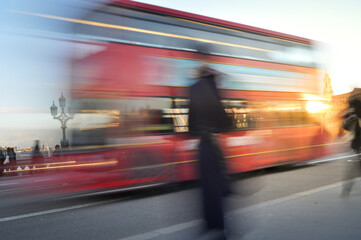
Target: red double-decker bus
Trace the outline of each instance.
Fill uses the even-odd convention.
[[[311,40],[286,34],[165,8],[126,0],[121,0],[98,6],[80,19],[49,16],[45,17],[74,23],[74,33],[77,45],[72,64],[73,74],[71,84],[72,102],[76,113],[71,128],[73,150],[67,155],[77,172],[78,185],[74,185],[72,191],[125,189],[188,180],[197,179],[197,150],[198,140],[187,135],[188,111],[188,87],[194,83],[193,71],[203,63],[196,52],[196,46],[203,43],[211,47],[207,65],[223,73],[220,88],[226,111],[233,119],[232,131],[217,136],[223,148],[228,168],[231,173],[236,173],[289,163],[305,161],[329,154],[333,142],[333,135],[324,124],[329,102],[319,96],[321,85],[319,74],[320,63],[315,56],[318,50]]]

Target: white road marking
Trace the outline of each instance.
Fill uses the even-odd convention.
[[[325,162],[334,161],[347,158],[352,157],[358,156],[358,154],[351,154],[353,155],[349,155],[338,157],[333,158],[325,159],[316,160],[307,162],[307,164],[315,164]]]
[[[232,211],[230,214],[242,214],[257,210],[265,207],[270,206],[312,194],[330,189],[341,186],[343,182],[336,183],[309,190],[304,192],[297,193],[289,196],[273,200]],[[164,234],[168,234],[182,230],[200,225],[203,221],[201,219],[197,219],[192,221],[175,225],[145,233],[132,236],[126,238],[122,238],[122,240],[145,240],[159,236]],[[0,218],[0,223],[32,217],[40,216],[55,213],[78,209],[100,205],[115,202],[120,200],[118,199],[112,200],[96,202],[95,203],[83,204],[67,207],[48,210],[31,213],[8,217]],[[345,156],[322,160],[318,161],[320,162],[337,160],[353,156],[357,156],[357,154]]]
[[[156,184],[151,184],[139,186],[131,187],[127,188],[123,188],[111,190],[106,190],[98,191],[90,193],[86,193],[71,195],[72,196],[61,197],[54,200],[58,201],[61,200],[65,200],[77,198],[82,197],[88,197],[101,195],[106,194],[114,193],[118,193],[140,189],[144,189],[159,186],[164,185],[164,183],[154,183]],[[121,199],[124,200],[124,198]]]
[[[252,205],[251,206],[235,210],[227,214],[229,216],[248,213],[254,211],[267,207],[282,203],[309,195],[341,186],[343,183],[342,181],[336,183],[320,187],[306,191],[298,193],[288,196],[258,204]],[[124,238],[118,240],[146,240],[180,231],[189,228],[200,226],[204,221],[200,219],[191,221],[155,230],[149,232],[131,236]]]
[[[0,190],[0,193],[4,193],[13,192],[22,191],[39,190],[50,189],[56,186],[59,186],[57,185],[49,185],[45,186],[41,186],[33,187],[22,188],[18,188],[10,189]]]
[[[15,185],[18,183],[5,182],[4,183],[0,183],[0,186],[6,186],[11,185]]]
[[[118,199],[114,200],[112,200],[96,202],[94,203],[84,204],[67,207],[54,209],[36,212],[31,213],[8,217],[0,218],[0,223],[2,222],[6,222],[16,220],[32,217],[40,216],[49,214],[61,212],[78,209],[83,208],[90,207],[98,205],[106,204],[118,201],[120,200]]]
[[[41,182],[51,180],[51,178],[46,178],[44,179],[39,179],[33,181],[35,182]]]
[[[171,234],[171,233],[183,230],[200,225],[201,225],[203,221],[201,220],[194,220],[185,223],[177,224],[172,226],[159,229],[149,232],[132,236],[125,238],[120,239],[123,240],[145,240],[161,236],[162,235]]]
[[[327,190],[334,188],[339,187],[343,184],[343,181],[327,185],[313,189],[298,193],[292,194],[292,195],[273,200],[249,206],[249,207],[244,208],[236,210],[231,212],[232,216],[234,214],[243,214],[251,212],[260,209],[282,203],[288,201],[303,197],[309,195],[313,194]]]

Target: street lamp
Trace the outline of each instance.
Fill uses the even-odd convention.
[[[59,99],[59,105],[61,109],[61,112],[59,116],[57,116],[58,112],[58,108],[53,101],[53,105],[50,107],[51,115],[52,115],[54,119],[58,119],[61,123],[61,127],[63,132],[63,139],[61,142],[61,146],[64,147],[69,146],[69,144],[68,140],[66,140],[65,132],[67,120],[73,119],[73,115],[74,115],[73,111],[71,111],[71,108],[68,108],[68,114],[66,114],[64,110],[66,105],[66,99],[63,95],[63,93],[62,93],[60,98]]]

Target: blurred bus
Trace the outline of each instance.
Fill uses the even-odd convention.
[[[188,87],[195,82],[194,75],[195,69],[204,64],[196,52],[197,45],[206,44],[211,48],[206,63],[223,74],[219,82],[223,101],[227,112],[233,119],[232,131],[219,135],[219,141],[223,148],[229,172],[235,173],[309,160],[330,154],[333,144],[333,136],[324,126],[326,113],[329,108],[329,101],[320,96],[322,85],[319,75],[318,48],[311,40],[277,32],[175,10],[126,0],[97,6],[81,19],[61,18],[56,19],[74,23],[74,33],[77,39],[72,68],[71,94],[75,116],[71,127],[72,152],[67,156],[79,166],[84,165],[79,171],[83,173],[88,182],[76,190],[127,189],[197,179],[197,152],[198,140],[187,135],[188,111]]]

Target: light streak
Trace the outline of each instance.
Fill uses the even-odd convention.
[[[25,169],[19,170],[14,170],[6,171],[6,173],[30,171],[46,170],[55,169],[73,168],[86,167],[90,167],[112,165],[117,165],[118,163],[118,161],[117,160],[114,160],[110,161],[101,162],[93,163],[75,164],[60,166],[53,166],[36,168],[36,164],[32,166],[35,166],[35,168],[30,168],[26,170]]]
[[[137,28],[111,24],[97,22],[85,20],[70,18],[63,17],[44,14],[36,13],[23,12],[17,11],[18,13],[35,16],[52,19],[70,22],[82,24],[107,28],[111,28],[116,29],[128,31],[137,32],[155,35],[169,37],[195,41],[220,45],[248,49],[257,51],[270,52],[276,52],[276,51],[259,48],[242,45],[223,42],[212,40],[200,38],[192,37],[176,34],[167,33],[156,31],[148,30]]]

